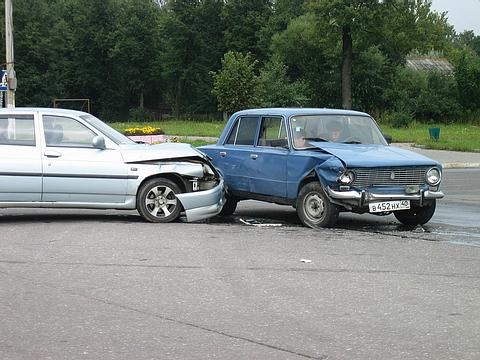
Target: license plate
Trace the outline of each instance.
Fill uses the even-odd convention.
[[[410,209],[410,201],[408,200],[399,200],[397,201],[387,201],[383,202],[371,203],[369,205],[369,210],[371,213],[382,212],[388,212],[392,211]]]

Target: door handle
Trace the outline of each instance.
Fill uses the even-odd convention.
[[[222,157],[226,157],[226,152],[222,151],[218,154]]]
[[[49,158],[56,158],[61,157],[62,154],[59,152],[51,150],[47,150],[44,152],[44,156],[48,157]]]
[[[256,154],[251,154],[250,157],[251,159],[256,160],[258,157],[258,155]]]

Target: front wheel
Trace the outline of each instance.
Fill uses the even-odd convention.
[[[397,220],[406,225],[413,226],[418,225],[422,225],[426,223],[433,217],[436,207],[436,201],[432,200],[431,204],[426,206],[420,207],[414,207],[407,210],[395,211],[394,215],[397,219]]]
[[[177,184],[167,179],[152,179],[143,184],[138,193],[137,198],[137,210],[144,219],[150,222],[164,223],[173,221],[178,218],[182,210],[182,206],[176,195],[181,192],[181,191]]]
[[[338,220],[339,210],[338,206],[331,203],[319,183],[315,182],[310,182],[301,188],[296,205],[297,213],[303,224],[312,228],[325,228],[334,226]]]

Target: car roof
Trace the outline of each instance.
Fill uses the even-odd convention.
[[[0,114],[14,114],[16,113],[21,114],[37,112],[47,112],[51,114],[61,114],[63,115],[68,114],[75,115],[79,116],[89,114],[83,111],[67,109],[59,108],[34,107],[16,107],[14,108],[0,108]]]
[[[282,115],[288,118],[295,115],[310,115],[314,114],[329,115],[349,115],[353,116],[356,115],[371,116],[366,113],[352,110],[337,109],[323,108],[260,108],[256,109],[249,109],[238,111],[231,116],[248,115],[260,115],[264,116],[269,115]]]

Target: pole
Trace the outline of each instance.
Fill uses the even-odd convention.
[[[12,0],[5,0],[5,27],[6,49],[6,63],[7,77],[8,89],[6,93],[6,105],[9,109],[15,107],[15,98],[16,80],[14,68],[13,33],[13,25],[12,4]]]

